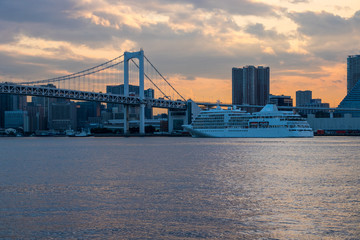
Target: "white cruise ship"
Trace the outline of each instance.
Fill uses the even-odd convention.
[[[187,131],[194,137],[206,137],[229,138],[275,138],[298,137],[313,137],[313,131],[305,119],[304,119],[299,115],[290,111],[279,111],[276,105],[271,104],[267,104],[260,112],[256,112],[251,114],[239,109],[230,109],[226,110],[222,109],[218,106],[217,108],[200,112],[191,125],[183,125],[183,128]]]

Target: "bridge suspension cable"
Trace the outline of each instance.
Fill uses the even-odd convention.
[[[59,77],[48,79],[35,81],[27,82],[22,82],[18,84],[25,84],[25,85],[29,84],[33,84],[46,83],[62,81],[68,80],[81,77],[99,72],[110,68],[118,65],[124,62],[125,61],[121,61],[111,65],[106,66],[106,65],[115,61],[124,56],[125,55],[121,55],[111,60],[101,64],[82,71],[75,73]],[[101,69],[96,69],[99,68]]]
[[[149,60],[144,54],[144,57],[147,61],[159,75],[176,93],[185,101],[187,100],[171,85],[166,79],[157,69]]]
[[[144,72],[145,77],[160,91],[165,98],[168,98],[168,96],[166,96],[166,95],[154,82],[148,75]],[[139,69],[139,65],[132,59],[131,60],[138,69]]]
[[[94,92],[95,90],[102,92],[107,91],[108,86],[114,86],[124,84],[119,73],[122,72],[121,65],[125,60],[125,54],[117,57],[104,63],[98,65],[78,72],[62,76],[48,79],[24,82],[17,83],[21,85],[45,85],[53,82],[56,88],[68,89]],[[171,93],[174,100],[176,96],[184,101],[186,101],[184,97],[180,94],[149,60],[144,54],[147,69],[144,73],[144,77],[149,80],[149,83],[166,99],[171,100]],[[133,64],[129,65],[130,69],[130,79],[136,79],[135,74],[131,74],[140,69],[138,64],[131,58]],[[134,65],[134,69],[130,68]],[[106,89],[104,89],[105,85]]]

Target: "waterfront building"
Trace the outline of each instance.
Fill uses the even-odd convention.
[[[309,109],[299,110],[299,113],[304,114],[314,114],[318,112],[329,112],[326,109],[330,107],[329,103],[324,103],[323,104],[322,99],[316,98],[318,99],[313,99],[312,96],[312,91],[308,90],[304,90],[306,91],[296,91],[296,106],[298,107],[317,108],[325,108],[321,110],[317,109]]]
[[[313,109],[301,110],[300,112],[304,114],[313,114],[321,112],[328,112],[328,110],[326,110],[330,107],[329,103],[322,103],[322,99],[312,99],[310,103],[311,104],[303,105],[302,106],[302,107],[317,108],[322,108],[322,110],[317,109]]]
[[[5,126],[5,111],[12,111],[25,110],[26,104],[26,96],[15,95],[7,94],[0,94],[0,128],[4,128]]]
[[[27,113],[26,111],[18,110],[16,111],[5,111],[4,116],[5,114],[5,123],[4,127],[7,128],[22,128],[24,129],[25,124],[26,126],[24,119],[25,121],[25,115],[26,117]]]
[[[306,120],[310,125],[314,132],[321,131],[325,131],[325,133],[333,135],[345,134],[352,135],[360,135],[360,123],[359,118],[353,117],[351,113],[346,113],[340,116],[335,113],[330,113],[328,117],[320,116],[318,117],[314,114],[308,114]]]
[[[358,81],[355,85],[340,103],[338,107],[339,108],[355,108],[360,109],[360,81]],[[353,117],[360,117],[360,113],[359,112],[345,111],[335,111],[343,114],[348,113],[352,114]]]
[[[349,93],[360,79],[360,55],[349,55],[347,59],[347,93]]]
[[[43,97],[33,96],[31,99],[31,101],[34,105],[40,112],[38,112],[39,118],[41,118],[45,117],[45,121],[41,120],[40,119],[41,124],[37,130],[45,130],[49,129],[49,119],[50,107],[53,103],[57,103],[70,102],[70,99],[56,98]],[[57,87],[53,84],[49,84],[45,85],[41,85],[39,86],[51,88],[55,88]]]
[[[274,95],[270,94],[269,99],[269,103],[274,104],[276,104],[278,106],[287,106],[292,107],[293,105],[293,98],[292,100],[291,96],[279,95]]]
[[[259,67],[251,66],[246,66],[242,68],[232,68],[232,105],[265,105],[269,98],[270,69],[269,67],[257,66]]]
[[[45,116],[45,107],[39,104],[35,104],[34,102],[29,102],[26,107],[27,113],[28,129],[26,129],[26,132],[31,132],[29,133],[35,132],[39,130],[47,130],[47,125],[48,119],[46,114]]]
[[[71,129],[75,130],[76,128],[77,130],[76,111],[76,104],[73,102],[65,102],[61,103],[53,103],[50,105],[49,112],[49,129],[51,129],[63,131]]]
[[[95,118],[100,118],[101,120],[101,106],[102,106],[100,102],[77,102],[76,104],[76,108],[77,114],[76,112],[77,120],[77,126],[79,129],[84,128],[88,128],[88,125],[93,122]]]
[[[344,98],[340,103],[338,107],[339,108],[355,108],[360,109],[360,55],[352,55],[354,56],[349,56],[347,60],[347,94]],[[358,112],[346,111],[335,111],[345,115],[347,113],[352,114],[353,117],[360,117],[360,113]]]

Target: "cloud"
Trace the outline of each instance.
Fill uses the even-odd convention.
[[[302,13],[290,13],[289,16],[291,19],[299,25],[298,31],[306,35],[311,36],[332,36],[340,34],[346,34],[352,31],[353,27],[350,19],[350,21],[334,14],[326,12],[316,13],[310,11]]]
[[[289,2],[294,4],[303,3],[309,3],[309,0],[290,0]]]
[[[314,55],[328,61],[344,61],[346,55],[356,53],[358,50],[358,44],[360,41],[360,30],[358,26],[360,25],[360,11],[358,11],[350,18],[344,18],[331,13],[325,12],[316,13],[312,12],[292,13],[288,16],[298,25],[298,32],[307,39],[307,44],[306,49]]]
[[[137,1],[127,0],[123,2],[125,3],[138,6],[142,6],[143,8],[155,10],[161,12],[167,12],[171,7],[178,6],[186,6],[191,7],[195,9],[202,9],[206,11],[213,11],[222,10],[227,12],[230,14],[249,16],[249,15],[260,16],[272,16],[276,15],[273,6],[263,3],[250,0],[225,0],[221,1],[213,0],[160,0],[141,2],[143,1]],[[113,0],[108,3],[114,4],[117,0]]]
[[[280,34],[278,34],[276,30],[272,29],[273,30],[265,30],[265,29],[264,25],[260,23],[255,23],[257,24],[252,24],[247,26],[245,30],[245,32],[246,32],[255,36],[259,38],[260,39],[265,38],[273,40],[277,40],[285,38],[284,37],[284,35]]]
[[[232,14],[247,15],[275,15],[272,7],[269,5],[262,3],[246,0],[225,0],[221,1],[213,0],[189,0],[185,1],[188,2],[198,8],[202,8],[210,10],[219,9],[223,9],[228,12]]]
[[[28,78],[36,80],[56,76],[61,73],[77,72],[122,54],[125,50],[130,51],[142,48],[161,73],[175,79],[184,90],[191,83],[193,95],[208,82],[220,87],[223,83],[228,92],[232,66],[261,65],[270,66],[272,78],[297,87],[309,86],[318,79],[324,79],[329,83],[340,79],[326,73],[324,66],[333,66],[346,60],[346,55],[358,52],[360,11],[349,18],[342,17],[333,12],[289,12],[284,6],[276,6],[264,1],[236,0],[217,1],[213,0],[154,0],[150,1],[130,0],[66,0],[62,1],[48,0],[1,0],[0,5],[0,61],[5,64],[0,65],[1,76],[13,76],[17,79]],[[286,0],[285,6],[296,10],[295,4],[305,3],[309,1],[292,0],[292,5]],[[278,85],[274,85],[286,95],[291,91]]]
[[[1,0],[0,5],[0,20],[4,20],[10,22],[28,23],[30,22],[45,23],[43,22],[60,24],[66,21],[65,15],[67,10],[71,9],[72,5],[71,0],[64,0],[60,1],[54,0],[35,0],[37,1],[19,0],[14,1],[10,0]]]

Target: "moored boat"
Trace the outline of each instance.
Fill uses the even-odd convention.
[[[304,119],[298,114],[291,111],[279,111],[276,105],[272,104],[267,104],[260,112],[250,113],[235,108],[231,109],[223,109],[219,106],[215,109],[201,111],[199,114],[190,125],[182,125],[186,132],[187,131],[194,137],[243,138],[275,138],[298,137],[313,137],[313,131],[305,119]]]

